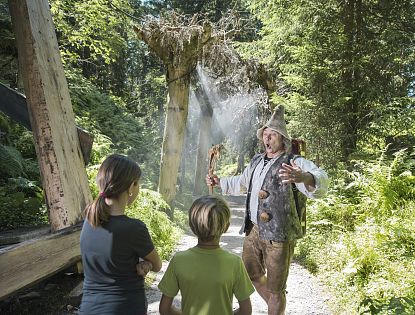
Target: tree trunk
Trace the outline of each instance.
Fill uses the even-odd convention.
[[[200,105],[201,112],[200,115],[200,124],[198,144],[198,148],[195,173],[194,190],[194,195],[198,196],[202,194],[203,187],[205,184],[205,179],[208,169],[207,162],[208,156],[208,150],[212,144],[211,143],[211,129],[213,113],[213,110],[208,98],[202,87],[199,87],[195,93]]]
[[[169,97],[167,107],[165,124],[162,149],[159,184],[158,190],[168,204],[171,205],[176,195],[176,186],[178,170],[180,163],[182,152],[183,143],[185,135],[185,129],[188,113],[189,91],[190,79],[186,72],[177,68],[170,67],[167,72],[168,92]]]
[[[178,186],[178,190],[181,194],[183,192],[183,188],[185,184],[186,180],[186,161],[187,155],[186,148],[188,148],[189,130],[186,125],[183,144],[181,160],[179,170],[180,174]]]
[[[202,26],[197,23],[197,16],[194,16],[187,26],[181,25],[177,16],[173,14],[171,22],[177,26],[172,28],[170,24],[167,28],[161,26],[166,26],[161,20],[159,25],[151,19],[147,24],[140,28],[135,25],[134,30],[139,38],[147,43],[152,51],[160,57],[167,68],[168,100],[163,140],[160,173],[158,190],[169,205],[171,206],[176,194],[176,185],[179,165],[181,159],[184,134],[188,112],[190,78],[190,74],[195,68],[203,47],[213,42],[214,36],[212,36],[212,25],[205,21]],[[180,32],[186,28],[190,35],[183,37],[182,32]]]
[[[242,146],[239,151],[238,158],[237,171],[236,169],[235,175],[241,174],[244,169],[244,155],[245,157]]]
[[[346,96],[350,98],[345,102],[345,134],[342,142],[343,158],[346,162],[348,158],[355,150],[357,146],[358,102],[356,97],[355,84],[355,68],[354,64],[355,60],[356,40],[355,13],[355,0],[346,0],[344,3],[344,32],[347,39],[345,47],[343,80],[345,97]]]
[[[51,14],[47,0],[32,1],[28,0],[11,0],[9,4],[18,49],[20,70],[22,75],[32,129],[35,141],[35,146],[40,168],[43,186],[45,193],[51,227],[54,231],[67,227],[74,224],[82,219],[81,214],[87,203],[91,202],[91,196],[81,151],[67,84],[59,51]]]

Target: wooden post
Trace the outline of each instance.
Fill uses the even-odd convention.
[[[26,97],[22,94],[0,83],[0,110],[4,113],[10,118],[19,123],[29,130],[33,130],[30,121],[29,114],[27,106]],[[79,127],[77,127],[77,130],[85,165],[87,165],[89,161],[91,153],[94,138],[92,134],[91,134]]]
[[[35,147],[39,162],[43,186],[45,193],[51,227],[53,231],[72,225],[81,219],[81,213],[85,206],[92,200],[82,159],[82,154],[76,129],[70,97],[61,59],[49,5],[48,0],[9,0],[9,6],[17,45],[19,62],[19,69],[22,75],[28,105],[29,115],[35,141]]]

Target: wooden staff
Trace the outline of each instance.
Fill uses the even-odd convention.
[[[221,144],[219,144],[211,147],[208,151],[208,175],[211,177],[213,177],[214,171],[216,167],[217,160],[219,159],[221,150],[225,147]],[[209,185],[209,195],[212,195],[213,193],[213,186],[211,185]]]

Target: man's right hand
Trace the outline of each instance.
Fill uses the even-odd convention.
[[[206,184],[209,186],[216,186],[220,184],[220,180],[218,176],[216,175],[211,175],[213,176],[206,175]]]

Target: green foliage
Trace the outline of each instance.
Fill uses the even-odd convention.
[[[385,164],[383,154],[377,163],[360,162],[356,162],[356,167],[362,169],[361,173],[356,172],[354,184],[357,185],[362,195],[362,200],[366,205],[368,209],[372,209],[372,213],[376,218],[380,218],[393,214],[397,211],[402,212],[401,208],[409,201],[415,200],[415,178],[412,174],[413,168],[413,159],[408,157],[404,150],[396,153],[393,161],[389,164]]]
[[[299,243],[296,254],[301,261],[319,275],[334,293],[335,300],[332,305],[334,313],[371,314],[413,314],[415,295],[415,220],[415,205],[413,163],[413,158],[404,151],[397,152],[393,160],[387,160],[384,154],[376,162],[362,161],[355,161],[353,170],[337,173],[344,174],[334,181],[334,185],[327,198],[312,203],[308,209],[308,235]]]
[[[7,118],[3,118],[0,132],[6,136],[4,138],[0,137],[1,142],[0,145],[0,230],[6,230],[24,227],[40,225],[48,222],[46,209],[43,198],[43,192],[39,185],[40,178],[38,162],[33,158],[34,154],[34,147],[32,134],[16,124],[11,122]],[[23,150],[23,155],[20,151]],[[0,115],[0,118],[4,116]]]
[[[107,64],[114,61],[118,52],[125,48],[126,44],[120,33],[126,21],[126,17],[120,14],[104,0],[89,0],[85,1],[73,0],[53,0],[51,8],[59,40],[62,44],[61,51],[63,59],[75,64],[80,61],[89,62],[96,62],[100,60]],[[128,2],[123,0],[115,0],[111,1],[114,6],[121,7],[128,11]]]
[[[21,227],[34,226],[48,223],[46,207],[44,203],[42,190],[37,183],[21,177],[10,178],[4,186],[0,186],[0,230],[16,229]]]
[[[161,142],[160,137],[157,133],[158,128],[153,128],[159,123],[151,118],[137,116],[130,113],[125,103],[121,98],[112,96],[97,90],[93,84],[81,76],[78,71],[67,70],[68,81],[77,124],[94,135],[94,141],[91,156],[90,164],[98,164],[104,157],[113,152],[124,153],[140,163],[143,168],[144,180],[147,187],[153,187],[157,180],[159,165],[157,164],[159,159],[159,147]]]
[[[364,299],[360,305],[360,310],[361,310],[360,314],[411,314],[415,313],[415,300],[403,297],[394,298],[394,297],[386,301],[373,299],[369,298]]]
[[[179,227],[171,221],[166,213],[170,212],[170,209],[166,202],[164,201],[159,193],[146,189],[142,189],[140,193],[137,201],[126,210],[126,215],[142,220],[147,226],[154,243],[162,259],[169,259],[179,238],[181,234]]]
[[[16,177],[24,174],[24,162],[22,157],[19,151],[14,148],[15,147],[5,146],[0,144],[0,174],[3,174],[5,176]]]
[[[283,79],[287,90],[274,98],[274,103],[286,103],[290,131],[307,141],[309,155],[313,158],[319,157],[327,165],[334,168],[339,158],[346,161],[352,153],[362,148],[372,151],[374,141],[378,147],[383,147],[387,136],[395,136],[413,129],[414,114],[413,85],[413,72],[415,64],[413,33],[415,26],[415,17],[411,13],[415,7],[412,1],[345,1],[325,0],[321,1],[305,0],[283,1],[261,0],[246,0],[253,14],[263,23],[260,32],[262,38],[253,44],[239,45],[239,49],[247,56],[257,58],[267,65],[278,78]],[[403,129],[402,121],[408,121]],[[404,18],[405,26],[401,25]]]

